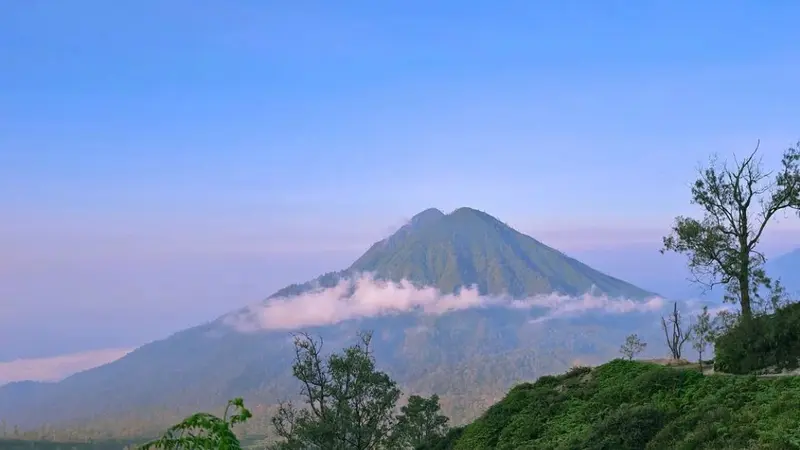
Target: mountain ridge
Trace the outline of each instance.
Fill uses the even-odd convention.
[[[228,397],[243,396],[266,405],[275,404],[291,387],[291,343],[284,330],[241,333],[223,323],[225,317],[187,329],[141,347],[117,361],[73,375],[58,383],[0,387],[0,418],[25,426],[79,421],[108,420],[112,417],[162,417],[154,411],[188,411],[223,403]],[[511,382],[563,369],[571,358],[587,359],[615,352],[624,330],[615,323],[607,330],[589,323],[560,323],[558,328],[534,323],[541,310],[503,309],[469,309],[435,316],[391,315],[304,327],[325,336],[327,345],[343,346],[362,328],[380,330],[380,338],[375,342],[376,353],[399,382],[418,392],[436,388],[453,410],[471,409],[508,388]],[[290,285],[272,294],[265,302],[333,287],[357,273],[372,273],[379,279],[409,282],[448,293],[459,292],[463,287],[476,286],[484,296],[506,293],[518,298],[563,291],[564,295],[594,293],[631,299],[642,299],[656,295],[596,270],[517,231],[484,212],[469,208],[459,208],[447,215],[433,208],[423,211],[386,239],[376,243],[345,270],[326,273],[308,282]],[[462,377],[457,387],[448,373],[468,367],[474,372]],[[597,341],[597,333],[608,336],[611,343]],[[503,373],[497,373],[493,367],[507,367]]]
[[[429,208],[419,213],[392,235],[375,243],[346,269],[327,273],[307,282],[290,285],[270,295],[268,299],[298,295],[313,289],[333,287],[344,278],[356,276],[362,273],[372,273],[377,279],[398,282],[406,280],[417,286],[435,286],[445,293],[454,293],[461,289],[476,285],[482,295],[510,295],[516,298],[555,292],[568,295],[579,295],[593,291],[613,296],[623,296],[640,300],[657,295],[599,271],[535,239],[516,230],[483,211],[468,207],[459,207],[447,215],[435,208]],[[464,255],[464,251],[475,250],[474,242],[482,240],[501,244],[483,247],[492,251],[492,255]],[[476,273],[482,270],[508,275],[502,281],[481,283],[481,275],[485,280],[493,275]],[[499,268],[488,266],[487,259],[497,261],[501,266],[511,260],[518,264],[508,273]],[[559,271],[584,278],[576,282],[557,277]],[[499,287],[511,285],[510,292],[505,292]],[[475,267],[476,256],[484,267]],[[559,267],[553,267],[555,261]]]

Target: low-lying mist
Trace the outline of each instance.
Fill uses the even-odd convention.
[[[662,297],[652,297],[641,301],[624,298],[616,298],[590,292],[575,297],[557,293],[538,295],[523,299],[515,299],[508,296],[482,296],[475,286],[462,289],[457,294],[445,294],[435,288],[414,286],[410,281],[390,282],[375,279],[372,274],[366,273],[354,277],[343,279],[334,287],[310,291],[296,296],[270,299],[263,303],[249,306],[245,310],[225,316],[224,322],[241,332],[252,332],[264,330],[293,330],[297,328],[330,325],[353,319],[366,318],[405,313],[413,313],[435,315],[475,308],[498,307],[516,309],[539,309],[543,313],[532,321],[540,322],[556,318],[570,317],[589,312],[611,314],[657,311],[664,307],[665,301]]]

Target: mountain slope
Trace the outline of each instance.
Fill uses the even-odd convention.
[[[118,361],[74,375],[58,383],[13,384],[0,388],[0,419],[26,426],[74,421],[112,428],[118,423],[129,432],[163,426],[184,412],[213,407],[234,396],[244,396],[249,403],[267,408],[296,390],[289,370],[293,350],[286,329],[265,329],[243,334],[227,325],[226,316],[138,348]],[[478,308],[437,315],[401,314],[366,317],[306,329],[324,336],[329,349],[348,345],[358,329],[377,329],[375,348],[377,358],[400,384],[414,392],[439,392],[450,414],[468,419],[516,381],[564,369],[574,360],[600,360],[616,353],[620,341],[637,325],[604,319],[539,323],[541,310],[528,309]],[[462,207],[446,215],[435,209],[423,211],[390,237],[375,244],[347,269],[326,274],[310,282],[285,287],[269,298],[286,297],[335,286],[344,279],[367,271],[384,280],[401,280],[451,293],[473,285],[485,294],[527,297],[556,292],[575,295],[594,289],[594,293],[640,300],[653,294],[595,270],[508,227],[488,214]]]

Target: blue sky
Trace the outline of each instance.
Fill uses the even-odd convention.
[[[712,153],[748,152],[760,138],[768,165],[800,137],[800,93],[796,82],[800,59],[799,3],[786,1],[670,2],[478,2],[362,2],[169,1],[113,2],[78,0],[70,2],[13,2],[0,7],[0,243],[6,249],[0,269],[1,324],[19,334],[44,321],[54,332],[35,335],[16,356],[143,342],[269,294],[270,289],[343,264],[413,214],[432,205],[447,210],[466,205],[480,208],[549,243],[578,252],[610,247],[597,264],[623,266],[632,245],[656,244],[675,214],[690,212],[687,187],[698,163]],[[797,221],[783,220],[772,240],[779,251],[797,243]],[[150,331],[140,331],[136,321],[151,321]]]

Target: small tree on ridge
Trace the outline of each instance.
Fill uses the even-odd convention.
[[[691,326],[692,344],[693,348],[698,352],[698,359],[701,373],[703,370],[703,355],[708,345],[713,339],[713,335],[714,331],[711,317],[708,311],[708,307],[704,305],[702,312],[697,316],[696,321],[692,327]]]
[[[626,358],[630,361],[637,355],[644,351],[647,345],[647,344],[641,341],[637,334],[632,334],[627,337],[625,342],[620,348],[620,353]]]

